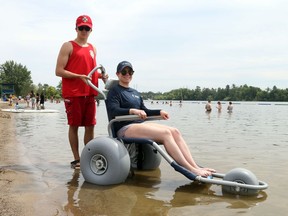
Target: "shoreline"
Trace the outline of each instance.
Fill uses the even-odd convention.
[[[10,113],[5,113],[0,111],[0,131],[1,135],[0,144],[0,191],[1,195],[0,200],[0,215],[8,215],[13,216],[19,215],[26,216],[37,215],[36,212],[40,210],[38,205],[36,209],[37,203],[45,201],[45,194],[37,192],[33,190],[35,183],[36,185],[35,176],[28,171],[30,166],[28,160],[25,158],[24,153],[23,146],[19,145],[15,136],[15,123],[14,114]],[[43,211],[51,213],[51,209],[56,209],[51,206],[50,207],[46,201],[44,206],[41,205],[41,211],[43,216]],[[0,102],[0,108],[11,108],[8,103]],[[39,188],[39,184],[34,187]]]

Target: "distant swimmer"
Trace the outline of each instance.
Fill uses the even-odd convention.
[[[205,106],[206,112],[211,112],[212,110],[211,102],[209,99],[207,103]]]
[[[227,106],[228,113],[232,113],[233,107],[232,102],[230,100],[228,107]]]
[[[216,109],[217,107],[218,112],[221,112],[222,108],[222,105],[220,101],[218,101],[217,104]]]

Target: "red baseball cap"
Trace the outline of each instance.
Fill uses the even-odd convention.
[[[90,17],[86,15],[82,15],[78,17],[76,21],[76,27],[85,26],[87,26],[91,28],[92,30],[92,21]]]

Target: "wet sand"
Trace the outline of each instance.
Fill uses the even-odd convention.
[[[1,136],[0,141],[0,195],[1,193],[0,202],[0,215],[11,216],[21,215],[26,216],[37,215],[37,211],[39,211],[39,204],[35,209],[35,203],[43,202],[46,199],[44,194],[39,193],[32,190],[27,190],[27,188],[31,188],[38,187],[35,180],[31,174],[25,170],[25,166],[27,166],[25,159],[21,153],[21,147],[17,143],[15,136],[14,114],[12,114],[0,111],[0,132]],[[57,213],[57,209],[53,206],[46,203],[50,203],[45,201],[45,205],[41,205],[41,211],[45,212],[49,212],[53,211]],[[10,108],[7,103],[0,102],[0,108]],[[56,215],[55,213],[49,215]]]

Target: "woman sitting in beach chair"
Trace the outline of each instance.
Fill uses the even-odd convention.
[[[117,116],[130,115],[138,115],[141,120],[115,122],[114,131],[118,138],[145,138],[154,140],[155,142],[162,143],[170,156],[179,164],[188,170],[194,173],[194,174],[206,177],[211,175],[216,170],[209,168],[202,168],[197,165],[192,156],[188,147],[179,130],[176,128],[152,122],[143,121],[149,116],[160,116],[165,120],[169,119],[169,116],[167,112],[163,110],[152,110],[145,107],[143,100],[138,91],[129,87],[134,71],[130,62],[123,61],[118,64],[116,74],[119,80],[119,84],[113,87],[108,93],[106,102],[109,121],[113,119]]]

